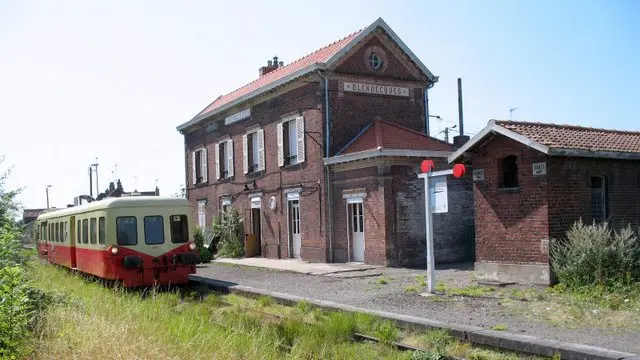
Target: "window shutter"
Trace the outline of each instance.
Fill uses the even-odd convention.
[[[248,141],[247,134],[242,135],[243,147],[243,173],[246,174],[248,173],[248,165],[249,167],[248,160],[249,162],[248,155]]]
[[[283,125],[281,122],[277,124],[277,140],[278,154],[277,152],[278,160],[278,166],[281,167],[284,165],[284,159],[283,138]]]
[[[298,117],[296,120],[296,124],[297,146],[297,163],[301,163],[305,161],[305,144],[304,121],[304,117]]]
[[[208,180],[208,167],[207,154],[207,150],[206,148],[201,151],[201,165],[202,171],[201,169],[202,175],[202,181],[206,183]]]
[[[220,161],[219,144],[215,142],[214,147],[215,165],[216,175],[216,179],[220,179]]]
[[[234,167],[233,158],[234,160],[233,153],[233,140],[227,140],[226,144],[227,148],[228,158],[228,173],[227,171],[228,177],[233,177],[234,175]]]
[[[258,170],[261,171],[265,170],[264,146],[264,130],[260,128],[257,132],[257,136],[258,158]]]
[[[192,183],[195,184],[196,184],[197,179],[196,178],[196,152],[192,152]]]

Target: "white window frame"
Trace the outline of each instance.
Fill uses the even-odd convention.
[[[278,163],[279,167],[301,164],[305,162],[305,130],[304,117],[297,115],[283,118],[277,125],[277,135],[278,157]],[[284,154],[284,124],[289,122],[288,131],[291,129],[290,125],[291,123],[295,124],[296,144],[296,157],[295,161],[291,161],[291,154]],[[288,136],[290,142],[292,137]],[[286,157],[288,161],[284,161]]]
[[[207,150],[205,146],[201,146],[194,149],[193,148],[191,161],[192,165],[192,177],[193,177],[192,181],[193,185],[205,183],[208,181],[208,169],[207,154]],[[202,152],[199,159],[201,167],[201,173],[202,181],[198,182],[198,179],[196,173],[196,156],[198,152]]]
[[[231,198],[227,197],[223,197],[220,202],[220,216],[224,218],[226,212],[228,211],[227,208],[231,206],[232,203]]]
[[[198,218],[198,224],[200,228],[206,228],[206,205],[207,201],[205,200],[199,200],[197,204]]]
[[[228,135],[218,140],[218,141],[215,145],[215,154],[216,180],[232,178],[234,175],[234,160],[233,141]],[[226,176],[222,177],[222,170],[220,166],[220,145],[223,145],[225,150],[226,160],[225,164],[227,172]]]
[[[258,126],[255,126],[247,129],[246,134],[243,135],[243,174],[257,173],[265,170],[264,139],[264,129]],[[255,148],[251,149],[248,148],[249,136],[253,136],[256,138],[252,143]],[[254,164],[249,164],[249,152],[251,152]]]

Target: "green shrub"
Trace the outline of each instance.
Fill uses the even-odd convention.
[[[214,237],[218,239],[218,256],[236,258],[244,255],[243,228],[243,219],[241,219],[236,209],[232,208],[225,212],[224,217],[217,216],[213,223],[213,231]]]
[[[569,288],[576,288],[595,285],[611,288],[629,287],[640,280],[640,242],[636,233],[628,226],[617,231],[612,231],[607,223],[587,225],[580,220],[574,224],[567,234],[567,238],[560,241],[553,241],[550,253],[552,267],[560,282]]]
[[[201,263],[208,263],[212,260],[213,256],[212,251],[208,248],[204,246],[204,235],[202,230],[200,227],[196,227],[194,237],[194,241],[196,245],[196,252],[198,253]]]

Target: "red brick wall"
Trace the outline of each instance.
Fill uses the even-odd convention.
[[[550,231],[553,238],[566,238],[566,231],[580,218],[587,223],[591,223],[593,219],[591,197],[590,180],[591,176],[606,176],[609,182],[608,187],[609,223],[614,227],[622,227],[630,224],[637,228],[640,224],[640,161],[618,160],[583,158],[572,158],[560,157],[551,159],[547,166],[549,179],[549,201]]]
[[[197,199],[208,199],[206,219],[208,225],[212,222],[213,215],[218,214],[221,196],[232,196],[232,205],[243,216],[247,216],[246,227],[248,231],[250,203],[247,194],[243,192],[244,184],[248,182],[252,193],[262,191],[262,248],[263,256],[272,257],[288,257],[288,233],[286,213],[286,198],[282,188],[303,188],[300,201],[301,212],[302,258],[311,261],[326,261],[325,221],[324,176],[322,157],[322,132],[323,118],[321,109],[322,95],[317,84],[310,84],[253,107],[251,119],[242,121],[226,126],[221,123],[216,131],[206,134],[202,131],[186,135],[189,157],[187,162],[188,180],[188,199],[191,201],[195,219],[197,219]],[[281,115],[300,110],[305,118],[305,140],[306,160],[302,165],[286,168],[278,168],[277,159],[276,125]],[[247,127],[260,123],[264,130],[266,171],[257,176],[244,176],[243,171],[242,137]],[[229,133],[234,142],[234,177],[229,180],[215,180],[214,144],[218,137]],[[194,186],[192,182],[191,150],[204,143],[208,151],[208,183]],[[269,209],[268,202],[271,195],[277,199],[277,206],[275,210]],[[255,180],[257,187],[255,191],[250,182]]]
[[[546,161],[545,155],[522,144],[498,135],[485,146],[478,150],[478,154],[473,160],[473,169],[484,169],[485,180],[474,182],[475,221],[476,237],[476,261],[515,263],[548,263],[549,218],[547,194],[548,189],[546,176],[532,176],[532,163]],[[514,190],[499,189],[499,164],[501,159],[509,155],[517,155],[518,173],[518,188]]]

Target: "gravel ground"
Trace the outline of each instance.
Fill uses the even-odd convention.
[[[640,354],[640,332],[632,330],[587,328],[579,329],[555,327],[545,322],[526,319],[521,313],[510,311],[502,305],[499,299],[455,297],[448,301],[435,301],[430,297],[424,297],[416,293],[407,293],[404,288],[417,285],[416,275],[426,275],[425,271],[408,269],[386,268],[364,271],[319,276],[252,267],[214,263],[198,267],[197,275],[267,290],[373,309],[428,318],[445,322],[470,325],[489,329],[496,325],[505,325],[508,332],[519,333],[543,338],[578,343]],[[443,281],[449,286],[462,287],[473,283],[472,271],[465,267],[454,269],[443,269],[436,272],[437,282]]]

